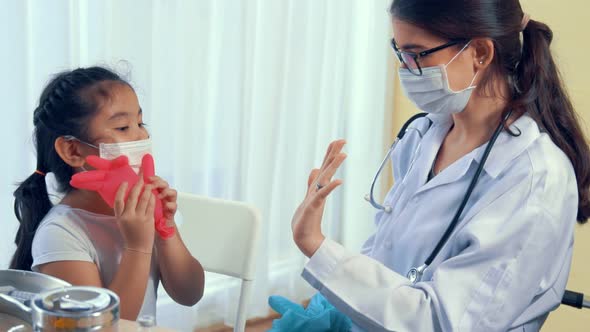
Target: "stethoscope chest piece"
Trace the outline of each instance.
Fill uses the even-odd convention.
[[[424,263],[423,265],[417,268],[411,268],[407,274],[407,277],[412,284],[416,284],[417,282],[421,281],[424,272],[428,266]]]

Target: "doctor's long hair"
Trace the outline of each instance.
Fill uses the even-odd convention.
[[[564,85],[550,50],[553,34],[547,25],[531,19],[524,29],[522,28],[524,13],[518,0],[393,0],[390,9],[392,16],[421,28],[445,39],[458,39],[489,38],[493,41],[495,54],[489,71],[479,84],[486,91],[492,91],[490,83],[501,80],[508,86],[510,95],[506,111],[512,110],[517,117],[527,112],[536,121],[540,128],[548,133],[556,145],[567,155],[573,166],[578,184],[579,202],[577,217],[578,222],[585,223],[590,216],[590,151],[572,104]]]
[[[121,84],[130,85],[116,74],[104,68],[97,67],[77,69],[59,74],[52,79],[42,92],[38,105],[34,112],[33,118],[34,128],[34,140],[37,156],[37,171],[20,184],[14,193],[14,212],[20,224],[15,240],[17,248],[10,264],[10,269],[30,270],[32,263],[31,247],[35,233],[40,223],[52,207],[48,193],[44,174],[53,173],[57,183],[59,192],[66,193],[73,189],[68,184],[75,170],[64,162],[57,153],[54,146],[56,139],[61,136],[70,135],[86,140],[87,127],[91,119],[98,111],[102,103],[111,96],[110,89],[115,84]]]

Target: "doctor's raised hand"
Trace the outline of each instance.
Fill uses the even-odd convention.
[[[313,169],[309,175],[307,192],[303,201],[296,210],[292,220],[292,228],[294,240],[298,247],[307,257],[311,257],[320,246],[325,238],[321,230],[321,220],[323,215],[326,199],[330,193],[343,182],[339,179],[332,179],[338,169],[346,158],[346,154],[341,151],[346,143],[346,140],[336,140],[329,145],[320,169]]]

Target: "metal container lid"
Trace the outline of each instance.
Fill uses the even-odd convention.
[[[113,292],[106,289],[94,287],[66,287],[64,288],[56,289],[42,293],[36,296],[32,302],[33,320],[33,325],[37,328],[53,330],[68,329],[85,330],[90,331],[108,327],[116,324],[119,318],[119,297]]]

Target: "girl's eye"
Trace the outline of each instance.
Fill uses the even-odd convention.
[[[128,128],[129,130],[129,126],[124,126],[126,127],[122,127],[116,128],[116,130],[124,132],[125,130],[126,132]]]
[[[147,126],[147,124],[143,122],[141,122],[140,124],[139,122],[139,127],[142,128],[146,126]]]

